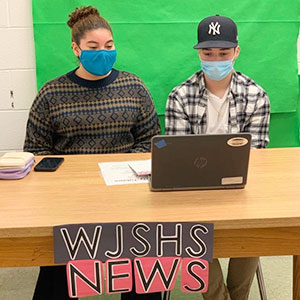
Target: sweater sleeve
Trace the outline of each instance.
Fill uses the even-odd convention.
[[[135,142],[130,152],[151,152],[151,138],[155,135],[157,135],[161,132],[158,118],[153,102],[151,95],[147,89],[142,83],[140,93],[141,97],[140,108],[140,113],[138,117],[137,122],[132,130],[133,137],[134,135]]]
[[[24,151],[32,152],[37,155],[45,155],[54,154],[53,149],[53,135],[51,121],[50,116],[49,105],[46,94],[46,89],[43,87],[38,94],[35,99],[33,103],[29,113],[29,117],[27,123],[25,140],[24,145]]]

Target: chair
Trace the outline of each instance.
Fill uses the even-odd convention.
[[[261,300],[267,300],[267,296],[266,291],[264,280],[262,270],[260,259],[259,258],[258,265],[256,271],[256,275],[258,283],[260,295]]]
[[[266,290],[263,276],[261,264],[260,260],[259,258],[258,265],[256,271],[256,276],[257,278],[260,295],[261,300],[267,300]],[[170,300],[170,296],[171,292],[169,291],[165,291],[163,295],[163,300]]]
[[[170,298],[170,296],[171,292],[169,291],[165,291],[163,295],[163,300],[169,300]]]

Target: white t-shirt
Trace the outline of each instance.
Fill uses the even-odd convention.
[[[229,113],[229,101],[228,98],[227,99],[229,87],[222,98],[220,98],[209,91],[207,90],[208,99],[207,108],[207,126],[206,133],[209,134],[223,134],[228,133],[229,129],[228,123]]]

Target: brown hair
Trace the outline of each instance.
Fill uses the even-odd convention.
[[[81,39],[85,34],[86,32],[94,29],[103,28],[108,30],[112,33],[111,27],[107,21],[102,17],[101,17],[99,12],[97,8],[90,6],[84,6],[75,9],[69,16],[69,19],[67,23],[72,30],[72,41],[79,45]]]

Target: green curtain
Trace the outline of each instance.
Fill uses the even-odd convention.
[[[239,43],[241,47],[241,53],[235,65],[235,69],[244,73],[252,78],[267,91],[271,102],[270,147],[299,146],[299,86],[297,72],[296,42],[299,30],[300,10],[300,0],[281,1],[277,0],[225,0],[206,1],[194,0],[185,1],[171,0],[160,1],[134,0],[129,1],[117,0],[88,1],[84,0],[54,0],[50,2],[45,0],[33,0],[33,20],[36,57],[37,83],[39,88],[47,81],[75,68],[78,64],[71,48],[71,37],[70,30],[66,24],[70,12],[83,5],[95,5],[112,26],[117,52],[116,68],[137,74],[146,83],[153,97],[162,125],[164,124],[164,113],[167,96],[173,88],[200,69],[200,65],[196,51],[193,47],[197,40],[197,26],[200,20],[206,16],[218,14],[230,17],[237,23],[239,34]]]

